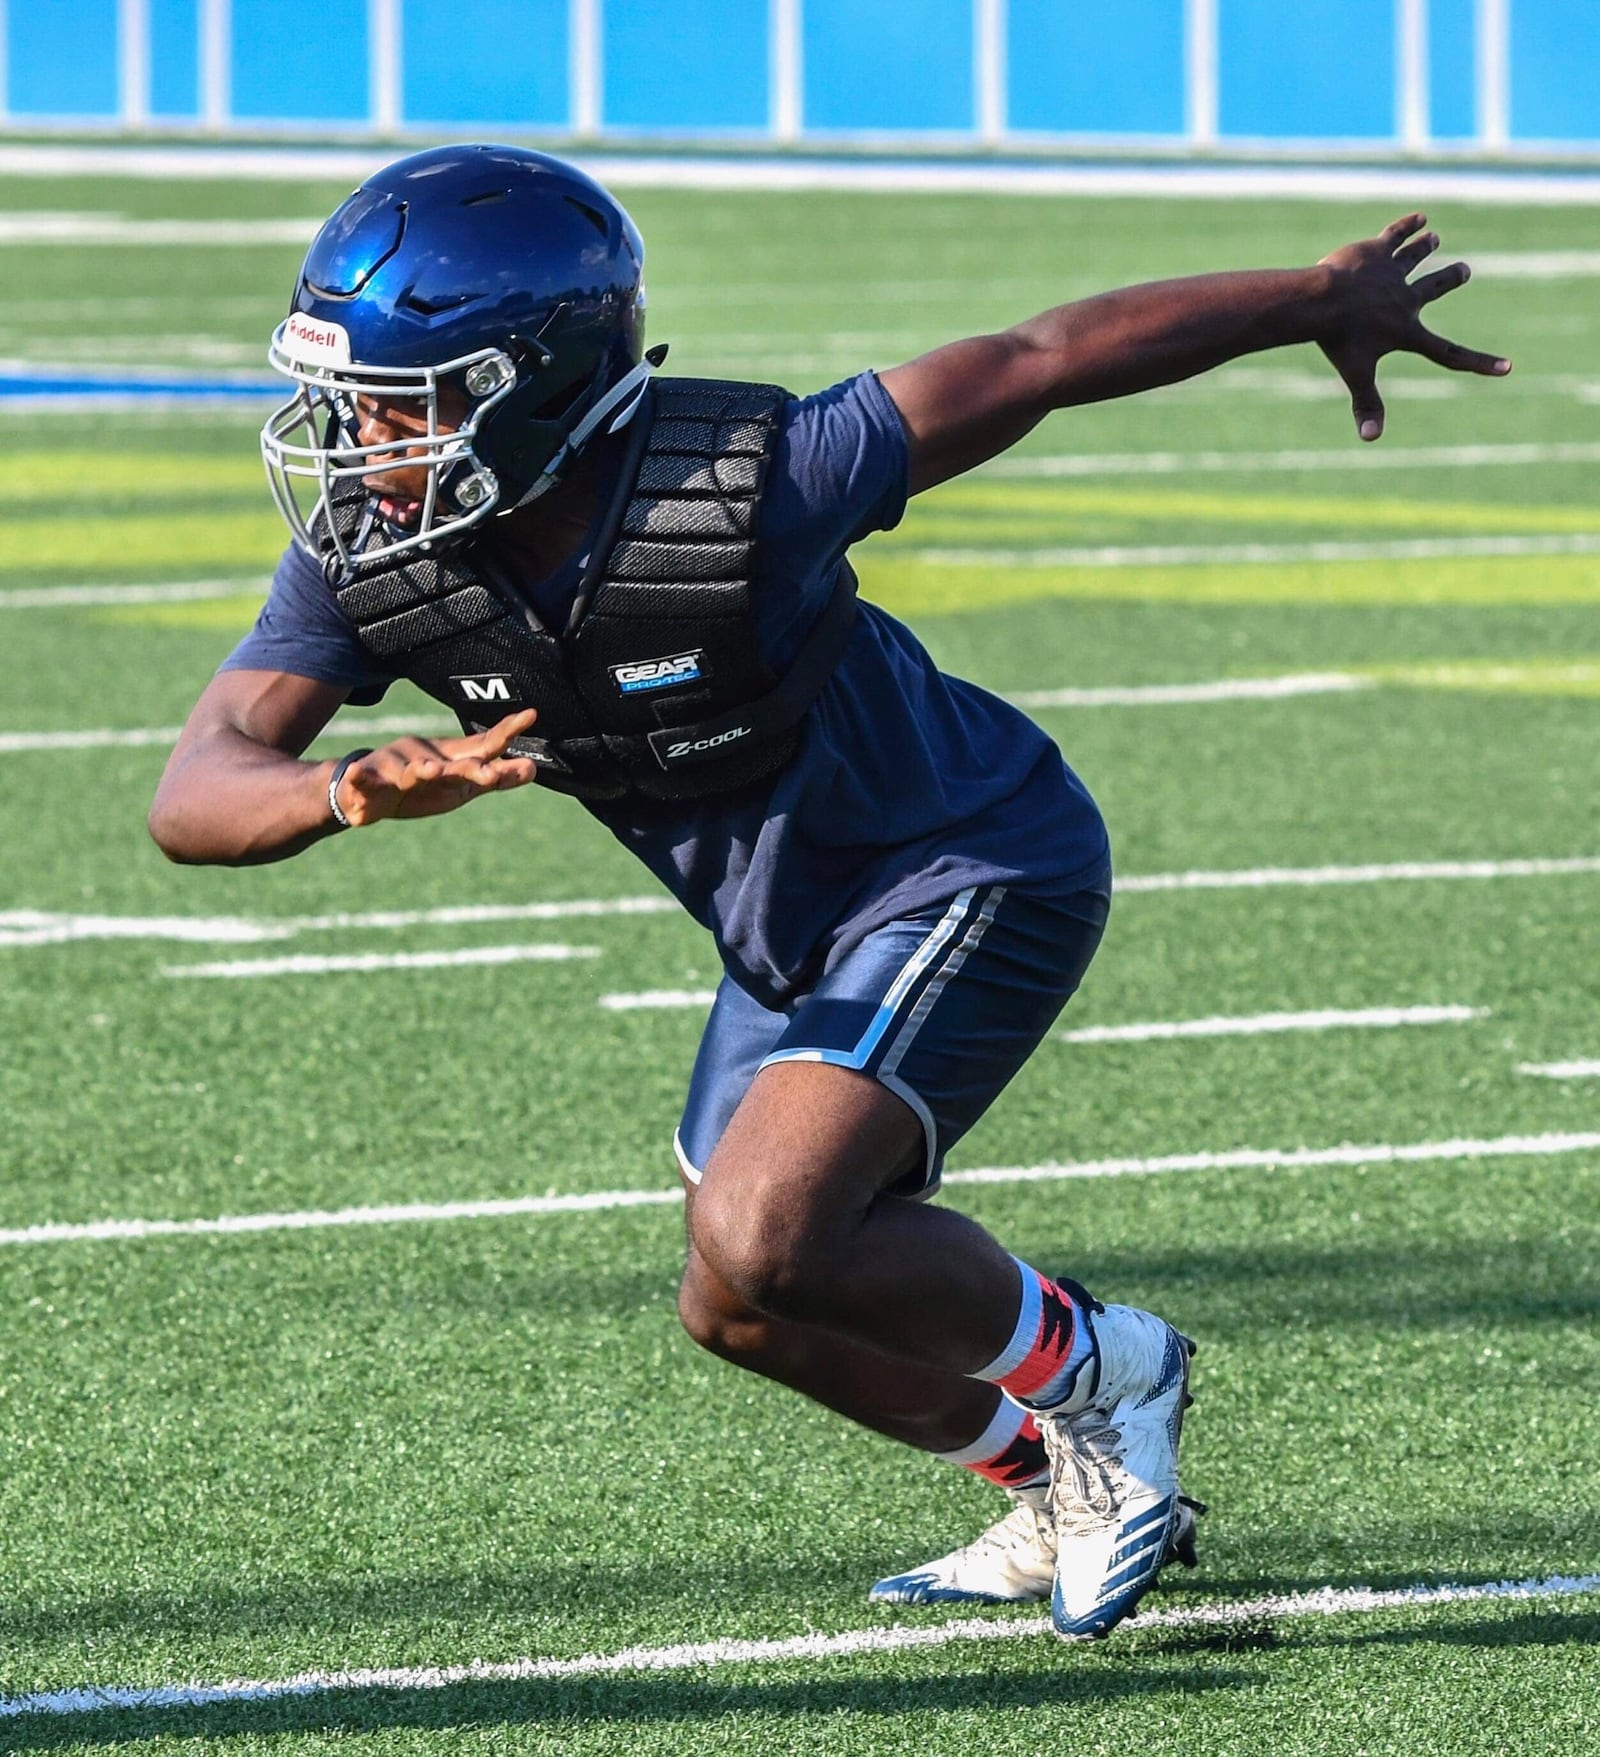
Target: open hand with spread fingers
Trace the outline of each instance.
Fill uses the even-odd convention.
[[[1376,382],[1377,365],[1384,355],[1397,351],[1415,353],[1447,370],[1501,377],[1512,369],[1505,357],[1466,348],[1431,331],[1422,321],[1423,308],[1465,284],[1471,275],[1466,262],[1456,262],[1413,279],[1409,277],[1439,248],[1439,236],[1427,228],[1427,215],[1413,212],[1389,224],[1377,237],[1341,247],[1324,258],[1319,266],[1330,271],[1328,320],[1315,339],[1349,390],[1360,439],[1376,441],[1384,431],[1385,407]]]
[[[450,812],[485,794],[527,785],[535,778],[536,766],[531,758],[506,755],[508,746],[531,727],[537,715],[531,708],[508,716],[484,732],[437,741],[415,736],[402,737],[353,761],[338,780],[337,803],[353,828],[390,818],[418,818]]]

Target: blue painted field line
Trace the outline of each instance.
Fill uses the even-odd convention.
[[[234,399],[246,401],[283,396],[283,385],[263,379],[152,377],[145,375],[55,372],[47,369],[31,372],[0,372],[0,398],[150,398],[164,401],[190,399]]]

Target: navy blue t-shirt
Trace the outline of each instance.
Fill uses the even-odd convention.
[[[845,656],[805,719],[796,756],[762,791],[668,807],[625,801],[593,801],[587,808],[645,863],[714,936],[728,973],[763,1004],[778,1005],[813,982],[824,961],[892,918],[948,898],[969,885],[999,882],[1054,896],[1082,887],[1107,863],[1107,835],[1094,802],[1047,735],[1014,707],[980,688],[941,673],[911,631],[881,609],[863,601]],[[907,442],[899,413],[875,375],[868,373],[790,405],[761,508],[755,600],[759,639],[775,670],[785,668],[831,595],[841,559],[853,542],[899,523],[907,502]],[[260,618],[222,667],[276,670],[347,687],[356,700],[375,701],[395,678],[373,665],[312,560],[295,546],[282,559]],[[562,627],[581,566],[577,559],[528,589],[549,626]]]

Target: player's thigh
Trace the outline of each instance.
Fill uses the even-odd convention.
[[[883,1185],[906,1175],[921,1157],[919,1126],[903,1103],[870,1077],[815,1061],[766,1062],[791,1025],[792,1014],[765,1009],[725,977],[704,1031],[674,1147],[686,1193],[689,1249],[682,1299],[695,1309],[715,1307],[720,1315],[746,1300],[737,1290],[793,1268],[802,1250],[826,1250],[828,1228],[853,1224]]]
[[[693,1166],[714,1172],[724,1210],[737,1195],[755,1218],[794,1225],[796,1215],[824,1233],[830,1218],[847,1225],[879,1194],[922,1196],[935,1187],[946,1152],[985,1111],[1039,1043],[1082,978],[1103,931],[1109,899],[1108,878],[1075,894],[1045,899],[995,886],[966,889],[949,902],[888,922],[832,957],[814,989],[796,1002],[773,1036],[780,1015],[766,1014],[760,1028],[710,1029],[690,1108],[699,1157]],[[730,1064],[729,1042],[740,1049],[734,1078],[701,1079],[703,1067]],[[746,998],[729,998],[729,1021],[761,1009]]]
[[[714,1164],[725,1177],[731,1169],[748,1196],[766,1182],[794,1195],[804,1186],[833,1179],[862,1184],[867,1200],[874,1189],[904,1173],[918,1156],[919,1132],[905,1105],[869,1076],[838,1068],[820,1057],[773,1056],[792,1033],[795,1014],[806,1002],[785,1012],[766,1009],[725,976],[702,1036],[674,1148],[692,1213],[706,1175]]]
[[[833,961],[814,990],[797,1005],[782,1035],[763,1061],[759,1082],[778,1067],[820,1064],[878,1087],[901,1103],[917,1125],[913,1135],[918,1150],[905,1165],[876,1164],[877,1188],[898,1195],[926,1195],[936,1187],[946,1153],[988,1109],[1033,1052],[1076,990],[1100,942],[1109,906],[1109,876],[1074,894],[1044,898],[994,885],[965,890],[945,905],[896,920],[868,935]],[[794,1105],[794,1121],[805,1122],[800,1105]]]
[[[782,1039],[791,1015],[764,1007],[724,975],[701,1037],[683,1112],[673,1140],[680,1175],[691,1200],[715,1148],[766,1058]]]

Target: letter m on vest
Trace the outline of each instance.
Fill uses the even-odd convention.
[[[460,676],[452,680],[459,684],[463,699],[470,702],[510,702],[511,698],[508,678],[503,675]]]

